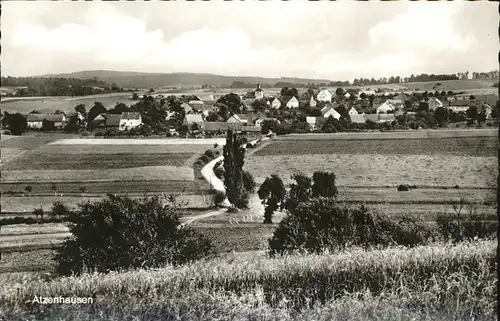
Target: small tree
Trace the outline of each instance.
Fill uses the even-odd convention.
[[[43,209],[40,205],[40,207],[33,210],[33,213],[37,219],[39,216],[43,221],[44,211]]]
[[[74,237],[66,240],[58,250],[55,259],[57,263],[57,272],[61,275],[80,274],[86,271],[105,273],[124,269],[155,268],[163,266],[170,263],[175,265],[189,262],[200,258],[210,253],[210,242],[203,236],[198,234],[192,229],[181,224],[180,217],[183,211],[173,197],[168,198],[166,202],[158,196],[133,199],[108,194],[108,197],[98,202],[90,202],[78,204],[78,209],[71,219],[70,230]]]
[[[51,188],[51,189],[54,193],[54,196],[56,196],[57,192],[57,187],[55,183],[52,183]]]
[[[330,172],[317,171],[314,172],[312,180],[313,182],[311,189],[313,197],[336,197],[338,193],[336,185],[336,178],[335,174]]]
[[[66,216],[70,214],[70,210],[60,201],[55,201],[57,202],[54,202],[51,208],[51,211],[50,216],[52,217],[56,217],[60,218]]]
[[[8,126],[13,136],[14,135],[22,135],[27,129],[27,120],[25,116],[19,113],[15,113],[17,114],[9,114],[7,118],[7,120]]]
[[[243,184],[247,192],[251,193],[255,192],[256,184],[253,176],[250,172],[246,171],[243,171]]]
[[[82,194],[82,197],[83,195],[86,191],[86,186],[80,186],[79,189]]]
[[[291,184],[289,193],[284,205],[286,209],[290,211],[295,208],[300,204],[309,201],[312,195],[312,182],[311,178],[307,177],[306,175],[299,173],[295,173],[291,178],[296,182]]]
[[[283,181],[281,179],[278,175],[274,174],[267,178],[264,182],[260,187],[257,193],[262,203],[265,207],[264,217],[264,224],[272,224],[272,216],[276,210],[278,210],[282,205],[282,203],[286,195],[286,192]]]
[[[133,93],[132,98],[134,100],[139,100],[139,97],[137,93]]]
[[[213,203],[217,206],[221,205],[224,202],[225,198],[226,198],[224,193],[220,191],[215,191],[215,192],[213,196]]]
[[[31,195],[32,187],[31,185],[27,185],[25,188],[25,191],[30,195]]]

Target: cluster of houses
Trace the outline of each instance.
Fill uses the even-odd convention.
[[[140,113],[136,112],[124,112],[120,114],[111,114],[103,113],[96,116],[91,122],[93,128],[116,128],[121,131],[129,130],[137,127],[142,124],[142,119]],[[52,122],[54,129],[61,129],[65,127],[70,117],[76,115],[80,120],[84,120],[82,114],[75,112],[71,112],[67,113],[49,114],[33,113],[27,114],[27,127],[33,129],[42,129],[44,122]]]
[[[218,112],[217,99],[213,95],[207,94],[196,95],[192,100],[182,103],[181,107],[185,113],[183,124],[189,128],[206,132],[212,132],[232,130],[251,132],[260,132],[263,121],[273,119],[266,117],[261,113],[252,112],[252,103],[256,100],[264,100],[268,110],[287,109],[297,109],[303,103],[308,104],[312,108],[318,108],[322,116],[306,117],[307,122],[311,130],[318,129],[330,116],[338,120],[341,116],[338,106],[334,106],[334,98],[338,98],[336,93],[327,89],[316,90],[313,95],[306,93],[298,97],[292,96],[266,96],[262,88],[258,84],[256,89],[240,96],[242,102],[250,112],[245,114],[233,114],[225,121],[206,121],[211,112]],[[347,113],[351,122],[360,124],[369,121],[376,123],[394,122],[396,116],[413,112],[405,109],[405,102],[411,98],[403,94],[395,95],[381,95],[375,96],[375,91],[369,90],[351,91],[342,92],[344,103],[348,108]],[[430,112],[443,107],[455,112],[465,112],[472,105],[476,106],[479,113],[484,110],[487,118],[491,118],[491,113],[498,99],[498,95],[486,95],[473,98],[465,96],[451,99],[432,97],[426,99]],[[100,114],[92,120],[92,128],[116,128],[121,131],[133,129],[141,125],[142,121],[140,113],[134,112],[125,112],[121,114]],[[69,116],[68,114],[29,114],[27,119],[29,128],[41,128],[44,119],[53,122],[55,128],[63,128]],[[363,100],[371,96],[376,103],[375,107],[367,109]],[[174,116],[175,112],[169,112],[166,121]],[[159,99],[164,98],[160,93],[153,97]],[[323,107],[319,109],[320,102]]]
[[[93,128],[115,128],[121,131],[130,130],[139,127],[142,123],[142,118],[140,112],[124,112],[120,114],[106,114],[102,113],[95,117],[91,122]]]

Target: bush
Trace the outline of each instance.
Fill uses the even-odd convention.
[[[402,184],[398,186],[397,189],[399,191],[409,191],[409,186],[405,184]]]
[[[246,171],[243,171],[243,184],[246,190],[250,193],[251,193],[255,192],[256,184],[253,176],[250,172]]]
[[[72,212],[60,201],[57,201],[53,203],[50,214],[51,217],[55,217],[57,216],[59,218],[67,216]]]
[[[372,215],[365,206],[357,208],[351,207],[341,207],[334,198],[327,198],[321,197],[302,204],[290,210],[289,214],[282,220],[269,241],[270,255],[285,254],[295,252],[320,253],[326,249],[336,251],[352,245],[362,246],[366,248],[377,246],[387,246],[395,244],[407,246],[414,246],[426,243],[428,239],[432,237],[432,231],[416,221],[408,221],[396,222],[380,214]]]
[[[217,166],[219,167],[214,168],[214,172],[215,176],[221,180],[225,179],[224,178],[224,170],[222,166]]]
[[[214,153],[212,150],[207,150],[206,152],[205,150],[205,155],[211,159],[215,158]]]
[[[206,164],[210,161],[208,157],[206,155],[202,155],[199,159],[200,160],[205,164]]]
[[[217,206],[221,205],[224,201],[226,197],[224,193],[220,191],[216,191],[213,196],[213,201],[216,206]]]
[[[89,202],[79,204],[78,211],[71,216],[73,223],[69,226],[74,238],[66,240],[58,250],[55,259],[57,263],[57,273],[61,275],[80,274],[84,272],[106,272],[126,269],[159,267],[170,263],[176,265],[198,259],[209,253],[211,247],[207,239],[195,233],[191,228],[181,225],[180,218],[182,211],[176,202],[170,198],[167,204],[157,196],[132,199],[108,194],[108,198],[93,203]]]
[[[5,135],[12,135],[10,131],[8,130],[6,130],[2,133]]]
[[[35,224],[52,223],[67,222],[68,220],[63,218],[59,219],[60,218],[49,218],[37,219],[29,217],[16,217],[12,218],[8,218],[0,219],[0,226],[12,225],[23,224]]]
[[[456,215],[439,215],[436,221],[441,238],[447,241],[457,242],[468,241],[478,238],[478,239],[491,238],[495,236],[498,222],[493,221],[489,221],[487,216],[483,214],[468,213],[462,217],[460,214]]]

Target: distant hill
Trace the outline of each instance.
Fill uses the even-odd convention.
[[[157,88],[167,86],[199,86],[206,85],[213,86],[228,87],[235,82],[242,82],[252,84],[259,83],[264,86],[272,86],[279,82],[283,83],[287,82],[306,85],[310,83],[318,84],[323,83],[330,83],[330,80],[318,79],[288,78],[289,77],[275,78],[251,77],[239,77],[202,73],[156,73],[128,72],[101,70],[95,70],[91,71],[83,71],[61,74],[43,75],[38,77],[62,77],[67,78],[90,79],[96,78],[110,84],[115,83],[117,86],[127,88]]]

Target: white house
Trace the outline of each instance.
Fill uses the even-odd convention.
[[[203,118],[201,114],[187,114],[184,119],[183,124],[189,126],[193,126],[191,125],[196,124],[200,127],[203,127],[204,123],[204,122]]]
[[[181,106],[181,108],[183,108],[185,113],[187,114],[192,112],[193,110],[193,109],[190,105],[186,103],[182,103]]]
[[[380,113],[386,113],[390,111],[394,111],[395,109],[395,107],[391,104],[386,101],[382,104],[376,109],[377,114]]]
[[[229,118],[228,118],[226,122],[229,123],[247,123],[248,120],[243,120],[241,115],[234,114]]]
[[[200,100],[192,100],[187,103],[192,107],[197,108],[195,107],[200,107],[204,105],[204,102]]]
[[[271,106],[274,109],[279,109],[281,106],[281,102],[278,98],[274,98],[272,101]]]
[[[348,92],[347,91],[344,95],[345,98],[350,98],[351,96],[352,95]]]
[[[449,100],[449,105],[448,109],[449,109],[455,112],[466,112],[470,105],[470,101],[469,100],[461,99],[455,99],[450,101]]]
[[[437,109],[437,108],[444,107],[444,105],[440,100],[435,97],[430,97],[428,101],[427,101],[429,108],[429,110],[433,111]]]
[[[54,123],[54,127],[57,128],[61,128],[63,127],[65,122],[66,122],[66,118],[64,114],[28,114],[27,117],[27,127],[30,128],[35,128],[39,129],[42,128],[44,120],[49,121]]]
[[[290,98],[286,103],[286,107],[289,108],[297,108],[299,107],[299,103],[298,99],[294,96]]]
[[[306,118],[306,122],[308,123],[310,130],[315,130],[324,124],[325,120],[324,118],[320,117],[315,117],[307,116]]]
[[[367,98],[368,97],[372,95],[374,95],[377,93],[373,90],[361,90],[358,94],[358,98],[361,98],[361,95],[364,94],[365,94]]]
[[[319,101],[327,102],[331,102],[332,98],[332,96],[330,92],[328,90],[324,89],[319,92],[316,98]]]
[[[309,102],[310,107],[316,107],[317,105],[317,104],[313,97],[311,95],[310,104]]]
[[[333,107],[329,106],[322,108],[322,114],[324,118],[328,118],[331,116],[335,119],[337,119],[338,120],[341,116]]]
[[[262,127],[262,123],[265,121],[275,121],[279,124],[281,123],[278,119],[272,118],[268,118],[262,117],[254,121],[255,126]]]
[[[129,130],[136,127],[140,126],[142,123],[142,118],[139,112],[123,112],[120,119],[119,126],[119,130]]]
[[[391,105],[396,109],[399,109],[403,108],[404,102],[403,104],[403,100],[399,99],[387,99],[386,102]]]
[[[256,99],[262,99],[264,96],[264,91],[261,89],[260,84],[257,84],[257,87],[255,91],[254,90],[255,98]]]
[[[353,106],[348,112],[349,115],[358,115],[358,112]]]

